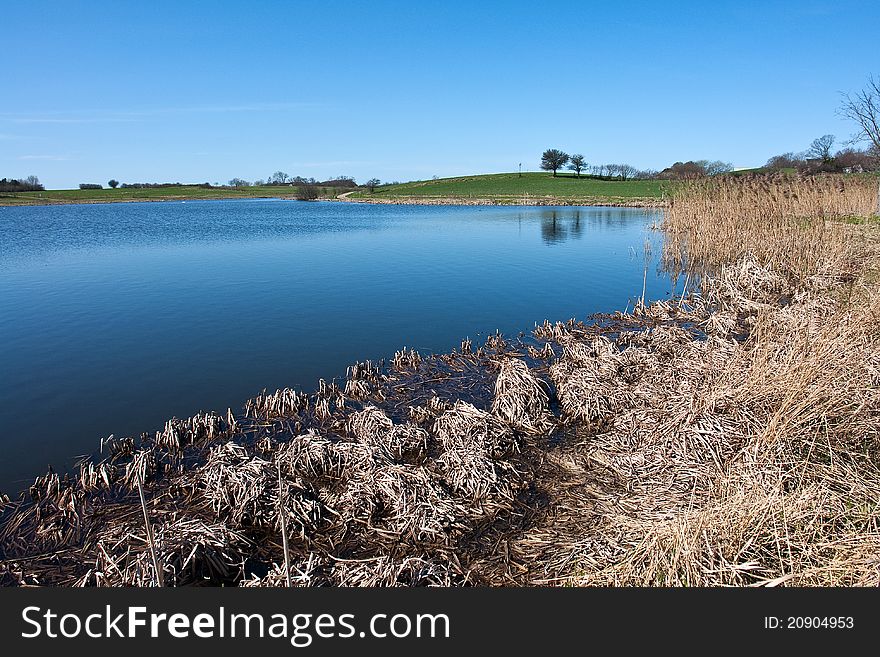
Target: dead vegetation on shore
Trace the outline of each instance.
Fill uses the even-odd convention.
[[[385,205],[434,205],[438,206],[453,205],[480,206],[596,206],[646,208],[664,208],[667,204],[663,198],[655,197],[593,197],[538,196],[531,194],[508,195],[496,194],[484,196],[350,196],[336,199],[343,202]]]
[[[133,586],[223,584],[254,586],[421,586],[570,584],[593,585],[880,585],[880,297],[876,285],[874,233],[834,222],[840,216],[870,213],[876,187],[865,180],[831,178],[725,179],[681,188],[666,216],[666,264],[673,270],[687,262],[688,293],[681,298],[639,305],[630,313],[538,326],[532,339],[512,344],[496,334],[478,349],[467,340],[459,353],[428,357],[404,349],[389,363],[358,363],[349,368],[345,385],[321,381],[314,395],[283,389],[248,401],[243,415],[209,413],[170,422],[156,434],[105,442],[101,461],[83,463],[79,477],[41,476],[25,497],[7,506],[0,525],[0,577],[5,585]]]

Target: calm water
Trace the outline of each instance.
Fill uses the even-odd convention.
[[[536,323],[622,309],[642,291],[645,239],[658,239],[646,226],[655,218],[641,210],[614,208],[428,207],[240,200],[9,208],[0,208],[0,451],[0,491],[19,491],[50,464],[65,469],[76,455],[95,451],[101,436],[135,434],[160,427],[167,417],[186,417],[200,410],[235,408],[262,389],[292,386],[313,390],[318,378],[340,376],[353,361],[388,357],[405,344],[425,353],[451,350],[469,335],[476,344],[496,329],[512,335]],[[659,298],[669,294],[672,284],[649,262],[648,297]]]

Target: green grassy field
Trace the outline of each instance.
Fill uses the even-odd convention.
[[[378,199],[433,198],[489,199],[514,201],[525,196],[534,197],[550,197],[561,200],[588,199],[611,201],[632,201],[642,199],[659,199],[670,190],[672,185],[669,181],[647,180],[612,181],[586,177],[577,178],[568,174],[555,177],[548,173],[525,172],[520,176],[516,173],[490,174],[432,180],[381,186],[372,193],[362,190],[351,194],[352,198]]]
[[[23,205],[65,203],[85,203],[139,201],[254,198],[293,197],[296,193],[296,188],[283,186],[269,186],[228,188],[224,187],[204,188],[197,185],[183,185],[170,187],[133,189],[135,188],[88,190],[48,190],[40,192],[0,192],[0,205]],[[320,188],[321,197],[334,197],[345,189],[335,188]]]
[[[634,203],[657,200],[670,193],[675,183],[668,181],[646,180],[613,181],[562,174],[554,178],[548,173],[525,172],[521,176],[516,173],[489,174],[414,182],[377,187],[373,193],[361,189],[353,192],[350,198],[366,200],[407,202],[455,200],[483,200],[500,203],[580,202],[587,203]],[[294,197],[297,188],[282,186],[239,187],[235,188],[221,187],[206,188],[196,185],[183,185],[162,188],[79,190],[48,190],[40,192],[0,193],[0,205],[19,205],[140,201]],[[334,198],[339,194],[345,192],[345,188],[320,188],[320,198]]]

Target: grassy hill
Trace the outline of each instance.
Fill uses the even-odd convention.
[[[381,186],[372,193],[362,190],[351,194],[352,199],[401,201],[459,199],[464,200],[485,199],[503,203],[516,203],[525,201],[556,200],[562,202],[582,201],[587,202],[620,202],[659,201],[674,183],[656,180],[630,180],[626,181],[606,180],[585,176],[579,178],[568,174],[555,177],[548,173],[523,172],[521,176],[516,173],[502,173],[439,179]]]
[[[587,176],[579,178],[568,174],[560,174],[555,178],[548,173],[525,172],[521,175],[509,173],[479,175],[412,182],[378,187],[372,193],[359,187],[349,195],[352,200],[405,203],[459,203],[480,202],[506,204],[656,204],[671,192],[674,182],[654,180],[604,180]],[[49,190],[38,192],[0,192],[0,205],[17,205],[177,200],[256,198],[295,198],[297,189],[289,186],[229,187],[205,187],[198,185],[176,185],[167,187],[84,190]],[[333,198],[349,190],[339,187],[320,187],[320,198]]]

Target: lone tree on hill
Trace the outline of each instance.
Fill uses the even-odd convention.
[[[368,189],[370,193],[373,193],[376,187],[380,185],[380,180],[376,178],[373,178],[366,181],[365,185]]]
[[[114,189],[118,187],[119,183],[120,182],[114,179],[111,179],[108,183],[109,187],[110,187]]]
[[[586,168],[587,164],[586,164],[584,156],[580,154],[573,154],[570,158],[569,170],[575,171],[578,178],[579,178],[582,170]]]
[[[565,165],[569,160],[569,155],[563,151],[556,149],[546,149],[542,155],[540,168],[547,171],[552,171],[554,178],[556,175],[557,170]]]

